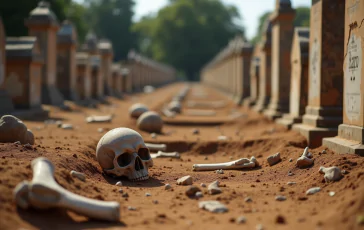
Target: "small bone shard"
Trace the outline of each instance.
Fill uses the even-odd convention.
[[[281,161],[280,153],[279,152],[275,154],[268,157],[267,156],[267,161],[270,166],[272,166],[276,164],[280,161]]]
[[[74,128],[72,124],[61,124],[60,127],[61,129],[68,130],[73,130]]]
[[[213,182],[210,184],[209,184],[208,188],[208,192],[210,195],[214,195],[217,194],[222,193],[222,191],[219,187],[219,181],[215,181]]]
[[[77,178],[82,181],[85,181],[86,179],[86,178],[85,174],[72,170],[70,173],[71,176]]]
[[[113,115],[109,115],[99,116],[93,115],[86,118],[86,120],[87,123],[107,123],[112,121]]]
[[[146,147],[151,151],[166,151],[167,146],[164,144],[157,144],[149,143],[145,143]]]
[[[204,209],[213,213],[223,213],[228,211],[228,208],[224,205],[218,201],[200,201],[199,203],[199,207],[200,209]]]
[[[54,166],[48,159],[41,157],[32,161],[33,178],[31,182],[22,182],[14,189],[14,197],[18,206],[27,209],[29,206],[40,209],[45,209],[57,207],[60,208],[64,208],[89,217],[112,221],[118,221],[120,217],[120,204],[117,202],[101,201],[88,198],[75,194],[65,189],[58,184],[57,183],[54,178]]]
[[[208,171],[221,170],[219,169],[225,170],[236,169],[253,168],[259,165],[255,157],[254,156],[249,159],[247,158],[242,158],[237,160],[224,163],[219,163],[213,164],[215,163],[209,164],[194,164],[193,167],[193,171]]]
[[[324,178],[326,182],[332,182],[340,180],[342,178],[342,174],[340,169],[339,168],[335,166],[326,168],[321,166],[319,170],[320,173],[323,174],[324,174]]]
[[[314,160],[310,158],[310,155],[311,155],[312,158],[312,154],[310,154],[309,155],[308,148],[309,147],[306,147],[301,157],[298,158],[296,162],[297,167],[302,168],[308,167],[312,165],[314,162]]]
[[[180,158],[180,154],[177,152],[166,152],[158,151],[158,153],[154,154],[152,153],[150,154],[152,158],[175,158],[179,159]]]
[[[177,181],[177,185],[192,185],[193,181],[192,177],[189,175],[188,176],[184,176],[184,177],[178,179]]]
[[[195,110],[189,109],[187,111],[186,109],[184,113],[189,116],[215,116],[216,114],[216,112],[212,110],[201,110],[193,109]]]
[[[306,195],[312,195],[319,192],[320,190],[321,192],[321,188],[319,187],[315,187],[311,188],[306,191]]]
[[[167,109],[166,107],[165,109],[164,109],[161,111],[163,115],[169,118],[174,118],[176,115],[176,113]]]

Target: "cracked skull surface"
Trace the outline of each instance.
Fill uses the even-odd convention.
[[[150,155],[149,149],[147,148],[141,135],[137,132],[128,128],[116,128],[106,133],[100,140],[97,146],[96,153],[97,160],[105,173],[117,177],[124,176],[133,181],[139,181],[148,179],[148,168],[153,166],[153,161]]]

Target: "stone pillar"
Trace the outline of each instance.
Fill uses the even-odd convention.
[[[92,92],[91,75],[91,71],[90,58],[88,53],[84,52],[77,52],[76,55],[76,73],[77,91],[79,94],[80,99],[86,103],[89,103],[91,100]]]
[[[276,0],[276,7],[270,18],[272,25],[272,62],[271,85],[271,97],[268,109],[264,112],[265,116],[272,120],[282,116],[283,113],[288,113],[289,111],[290,76],[291,71],[290,64],[290,56],[294,29],[293,22],[295,15],[295,10],[292,9],[290,0]]]
[[[290,130],[293,124],[302,122],[302,117],[305,111],[308,101],[308,66],[309,44],[309,28],[301,27],[296,27],[295,29],[292,47],[291,58],[291,77],[290,100],[290,107],[289,113],[284,114],[282,118],[276,120],[276,122],[283,125]]]
[[[344,28],[345,2],[341,0],[313,0],[311,9],[310,30],[309,79],[309,98],[302,124],[293,125],[293,129],[298,131],[308,139],[308,143],[310,147],[316,147],[322,145],[322,137],[331,137],[337,135],[337,127],[342,121],[343,87],[343,72],[342,68],[344,53],[343,45],[344,43]]]
[[[237,84],[237,98],[236,96],[235,101],[238,105],[242,104],[244,99],[250,95],[250,66],[253,49],[252,45],[246,42],[243,41],[238,44],[237,50],[238,49],[239,56],[238,61],[238,75],[239,73]]]
[[[11,113],[14,109],[14,106],[10,96],[6,90],[5,88],[5,84],[6,64],[6,39],[5,32],[3,26],[2,20],[0,17],[0,115],[3,115]]]
[[[251,62],[249,71],[250,79],[250,93],[249,97],[245,98],[243,103],[245,107],[251,107],[255,105],[258,98],[259,90],[259,84],[260,64],[260,47],[258,43],[254,48],[254,49]]]
[[[79,97],[77,90],[76,81],[76,51],[77,35],[75,30],[72,24],[68,21],[64,21],[61,28],[57,34],[57,86],[63,95],[65,99],[69,100],[78,101]]]
[[[98,49],[100,53],[101,57],[101,76],[103,80],[104,90],[104,94],[106,95],[113,96],[113,90],[112,81],[113,83],[112,76],[112,72],[111,68],[113,59],[113,52],[112,45],[110,41],[106,39],[101,39],[98,43]]]
[[[37,37],[8,37],[6,47],[6,75],[4,84],[7,91],[10,95],[16,109],[32,109],[41,110],[41,74],[43,61],[37,41]]]
[[[120,64],[118,64],[114,63],[111,68],[112,74],[112,83],[111,81],[112,93],[113,95],[120,98],[121,96],[122,88],[121,90],[122,82],[121,69]]]
[[[57,57],[56,53],[57,49],[57,32],[59,28],[58,22],[56,17],[54,13],[49,9],[49,2],[41,1],[35,9],[30,12],[29,18],[25,20],[25,25],[28,27],[29,35],[37,37],[41,52],[44,59],[44,64],[42,68],[42,103],[60,106],[64,105],[64,100],[63,96],[60,92],[56,85],[56,77],[57,69],[56,65],[57,61]]]
[[[364,0],[346,0],[345,9],[345,28],[344,51],[344,87],[343,120],[343,124],[339,124],[338,136],[331,138],[323,138],[323,145],[328,147],[338,153],[355,153],[364,156],[364,100],[364,73],[364,58],[364,28],[361,24],[364,18]]]

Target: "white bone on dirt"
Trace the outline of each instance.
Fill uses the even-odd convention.
[[[314,162],[314,160],[309,157],[311,156],[312,158],[312,156],[308,151],[308,147],[306,147],[303,152],[302,156],[297,159],[296,164],[299,168],[302,168],[311,166]]]
[[[176,113],[172,111],[171,111],[167,108],[163,108],[165,109],[161,109],[163,110],[161,111],[163,115],[169,118],[174,118],[176,115]]]
[[[185,115],[192,116],[215,116],[216,114],[217,113],[213,110],[202,110],[192,109],[188,109],[184,111]]]
[[[110,201],[101,201],[88,198],[75,194],[63,188],[55,181],[54,174],[54,166],[48,159],[41,157],[32,161],[33,178],[31,182],[23,181],[15,188],[14,193],[15,200],[18,206],[25,209],[29,207],[32,207],[40,209],[46,209],[58,207],[59,208],[64,208],[75,212],[92,218],[113,221],[118,221],[120,217],[120,205],[118,202]]]
[[[89,123],[104,123],[111,122],[113,118],[113,115],[101,115],[103,116],[91,115],[93,116],[89,116],[86,118],[86,122]]]
[[[180,158],[180,154],[177,152],[165,152],[159,151],[156,153],[152,153],[150,154],[152,158]]]
[[[157,144],[149,143],[145,143],[146,147],[151,151],[166,151],[167,146],[165,145],[167,144]]]
[[[255,157],[254,156],[249,159],[247,158],[242,158],[237,160],[224,163],[201,164],[194,164],[193,167],[193,171],[211,171],[221,169],[225,170],[236,169],[253,168],[258,166],[259,165]]]

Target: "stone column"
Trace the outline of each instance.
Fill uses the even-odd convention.
[[[4,81],[5,83],[6,65],[6,49],[5,51],[6,43],[6,39],[5,32],[3,26],[2,20],[0,17],[0,115],[3,115],[11,113],[14,109],[14,106],[10,96],[7,91],[6,92]]]
[[[112,89],[112,94],[115,96],[120,98],[122,95],[122,81],[121,68],[120,64],[114,63],[111,68],[112,70],[112,81],[111,85]]]
[[[64,21],[61,28],[57,34],[57,86],[63,95],[65,99],[69,100],[78,101],[79,97],[76,87],[76,49],[77,37],[76,32],[72,24],[68,21]]]
[[[248,108],[254,106],[256,103],[258,97],[259,91],[259,84],[260,64],[260,47],[258,43],[254,48],[254,49],[251,62],[249,71],[250,79],[250,95],[245,99],[244,100],[243,105]]]
[[[79,94],[81,100],[86,104],[90,102],[92,94],[91,75],[91,71],[90,58],[88,53],[84,52],[77,52],[76,55],[76,64],[77,68],[76,69],[77,87],[77,91]]]
[[[355,153],[364,156],[364,100],[364,68],[364,39],[364,29],[361,25],[364,19],[364,0],[346,0],[345,9],[345,28],[344,51],[344,87],[343,120],[343,124],[339,124],[338,136],[331,138],[323,138],[323,145],[328,147],[338,153]]]
[[[254,110],[258,112],[263,112],[267,107],[269,103],[271,95],[271,37],[272,25],[269,18],[265,22],[263,28],[263,37],[261,42],[259,46],[261,47],[260,54],[260,59],[259,90],[259,94],[257,102]]]
[[[295,29],[292,47],[291,58],[291,77],[290,100],[290,107],[289,113],[284,114],[282,118],[276,120],[276,122],[283,125],[290,130],[293,124],[302,122],[302,117],[305,111],[305,107],[307,106],[308,98],[308,72],[309,38],[309,28],[301,27],[296,27]]]
[[[308,139],[308,143],[310,147],[316,147],[322,145],[322,137],[331,137],[337,135],[337,127],[342,121],[343,87],[343,72],[342,68],[343,64],[344,51],[343,47],[344,41],[344,28],[345,2],[341,0],[312,0],[310,27],[309,82],[309,98],[302,124],[293,125],[293,129],[298,131]]]
[[[294,29],[293,22],[295,15],[295,10],[292,9],[290,0],[276,0],[276,7],[270,18],[272,25],[272,62],[271,85],[271,97],[268,109],[264,112],[265,116],[272,120],[282,116],[283,113],[289,112],[290,75],[291,71],[290,62],[290,56]]]
[[[236,98],[234,99],[237,104],[240,105],[242,104],[244,99],[250,95],[250,66],[253,49],[252,45],[249,43],[242,40],[243,41],[238,43],[237,48],[239,54],[238,67],[238,74],[241,76],[238,76],[237,87],[237,91],[238,93]]]
[[[112,45],[110,41],[106,39],[101,39],[98,43],[98,49],[100,53],[101,57],[101,67],[100,72],[101,70],[101,76],[103,80],[104,89],[103,93],[106,95],[113,96],[112,76],[111,69],[112,69],[113,53]]]
[[[60,106],[64,105],[64,100],[63,96],[60,92],[56,85],[56,77],[57,69],[56,65],[57,61],[57,57],[56,53],[57,49],[57,32],[59,28],[58,22],[56,16],[50,9],[49,2],[41,1],[35,9],[30,12],[29,18],[25,20],[25,25],[28,27],[29,35],[37,37],[44,60],[44,64],[42,68],[42,103]]]

